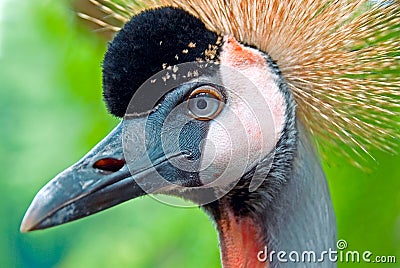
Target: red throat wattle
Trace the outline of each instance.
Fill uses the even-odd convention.
[[[221,212],[221,219],[217,220],[217,226],[219,234],[220,245],[223,265],[224,268],[267,268],[269,267],[268,263],[262,262],[258,260],[258,254],[265,246],[261,235],[262,231],[257,225],[251,217],[236,217],[233,212],[225,207]]]

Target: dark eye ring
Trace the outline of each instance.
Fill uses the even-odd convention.
[[[221,111],[224,103],[223,101],[224,97],[218,89],[208,85],[197,88],[189,95],[187,103],[189,114],[194,118],[198,120],[207,121],[214,119]]]

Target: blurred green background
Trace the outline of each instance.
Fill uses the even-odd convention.
[[[108,115],[101,97],[101,61],[106,48],[106,42],[83,25],[76,17],[69,1],[0,1],[0,243],[0,267],[219,267],[218,237],[206,215],[196,208],[188,209],[170,207],[147,197],[132,201],[85,219],[48,230],[25,234],[19,234],[19,225],[27,207],[38,190],[55,175],[81,157],[117,124],[118,120]],[[325,164],[338,221],[339,238],[346,239],[350,250],[370,250],[376,255],[396,255],[400,263],[400,157],[375,151],[377,162],[371,168],[373,172],[364,172],[346,164],[343,160],[332,158]],[[399,264],[341,264],[338,267],[398,267]]]

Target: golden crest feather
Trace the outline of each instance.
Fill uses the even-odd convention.
[[[295,98],[298,108],[298,118],[304,122],[322,149],[324,144],[334,145],[351,159],[360,159],[369,154],[368,150],[375,147],[385,151],[394,152],[400,137],[400,5],[399,1],[378,1],[374,4],[366,0],[343,1],[297,0],[280,1],[276,0],[157,0],[142,1],[122,0],[88,0],[105,14],[103,18],[82,14],[80,16],[99,25],[105,29],[116,31],[134,15],[146,9],[167,6],[179,7],[191,13],[202,20],[209,29],[220,34],[231,34],[240,42],[253,46],[270,55],[278,65]]]

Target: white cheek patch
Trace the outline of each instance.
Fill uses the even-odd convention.
[[[224,44],[220,58],[221,65],[220,72],[220,78],[227,92],[227,100],[224,108],[220,115],[210,123],[207,138],[203,144],[200,178],[204,184],[212,183],[219,184],[226,184],[226,180],[232,181],[237,180],[264,158],[273,150],[280,138],[285,122],[286,102],[276,82],[277,77],[269,67],[262,53],[254,49],[243,46],[232,37],[227,37]]]

